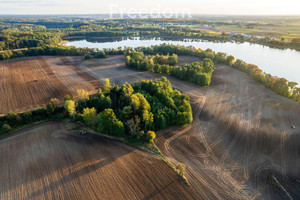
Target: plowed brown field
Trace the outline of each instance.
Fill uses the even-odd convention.
[[[130,200],[137,199],[196,199],[197,197],[189,186],[183,182],[173,170],[157,156],[141,151],[120,142],[93,135],[79,136],[74,132],[66,130],[64,124],[60,122],[46,122],[16,132],[0,140],[0,199],[70,199],[74,200],[79,199],[118,199],[116,200],[126,199]]]
[[[100,83],[86,73],[80,71],[72,62],[81,58],[63,57],[29,57],[27,58],[14,59],[0,62],[0,114],[5,114],[11,111],[20,112],[45,106],[49,102],[51,98],[56,98],[61,100],[66,94],[76,97],[78,89],[83,89],[93,93],[100,87]]]
[[[244,73],[226,65],[218,65],[214,73],[211,86],[203,87],[167,76],[173,86],[190,96],[193,109],[194,121],[191,125],[185,127],[168,129],[161,132],[155,142],[172,163],[176,164],[180,162],[186,164],[186,174],[192,190],[196,193],[197,197],[183,193],[186,198],[211,199],[300,199],[300,104],[280,96],[274,93],[252,79]],[[96,194],[95,189],[91,189],[93,184],[103,185],[107,184],[110,186],[103,186],[109,198],[120,198],[125,183],[113,178],[113,181],[97,183],[98,179],[90,181],[90,176],[85,181],[83,173],[75,174],[82,184],[78,184],[71,181],[68,175],[77,169],[77,163],[86,162],[93,166],[93,162],[84,161],[83,156],[89,158],[90,154],[85,154],[86,145],[80,152],[69,148],[61,149],[54,145],[47,149],[58,148],[56,154],[69,155],[73,151],[82,162],[74,161],[75,169],[66,167],[64,163],[57,162],[53,157],[51,165],[46,162],[47,155],[52,158],[52,153],[43,153],[44,149],[37,143],[33,143],[27,147],[33,152],[40,152],[37,161],[30,165],[38,174],[37,178],[27,177],[22,168],[14,168],[15,164],[6,169],[1,162],[0,169],[5,179],[10,181],[3,186],[3,195],[20,195],[24,193],[26,197],[42,195],[51,195],[59,199],[58,194],[69,192],[64,198],[72,198],[73,191],[87,192],[83,195],[92,195]],[[110,56],[104,59],[80,61],[70,57],[67,61],[58,60],[53,63],[63,63],[71,66],[66,70],[74,70],[57,79],[61,80],[74,72],[85,81],[92,85],[95,79],[102,81],[106,78],[110,78],[111,82],[120,85],[126,82],[132,82],[142,79],[151,79],[160,77],[163,75],[146,72],[141,72],[125,67],[125,56]],[[20,161],[14,161],[17,153],[23,153],[16,148],[7,146],[2,142],[0,146],[2,153],[0,158],[9,154],[12,161],[21,165],[28,163],[33,155],[24,155]],[[122,161],[123,171],[108,169],[101,175],[110,178],[104,174],[109,173],[112,177],[119,172],[121,176],[133,173],[132,164]],[[137,186],[132,182],[127,189],[135,192],[147,175],[143,176],[139,175],[132,175],[139,181]],[[18,145],[29,142],[26,136],[20,140],[11,139],[3,140],[7,143]],[[46,173],[49,178],[40,179],[43,169],[53,172],[53,168],[62,170],[56,174]],[[154,184],[153,194],[164,191],[168,186],[157,187],[158,181],[149,181]],[[143,191],[133,197],[138,199],[157,198],[149,193],[145,195],[140,195]],[[66,184],[66,191],[55,184],[59,178]],[[152,173],[158,180],[164,175],[157,170]],[[179,57],[179,63],[188,63],[189,57]],[[138,163],[143,158],[138,156],[131,160]],[[69,161],[78,158],[65,156],[65,160]],[[112,144],[109,149],[104,150],[106,154],[114,149]],[[85,145],[81,141],[75,146],[78,148]],[[113,183],[117,185],[115,190],[109,190]],[[161,196],[156,197],[168,199],[167,193]],[[86,141],[95,149],[93,141]],[[184,189],[178,189],[177,198]],[[51,185],[40,190],[41,185]],[[1,62],[1,74],[3,74],[3,62]],[[191,190],[186,189],[187,193],[194,195]],[[39,138],[36,133],[31,139]],[[8,176],[13,173],[17,175],[10,178]],[[53,68],[60,66],[59,64],[54,64]],[[24,144],[23,151],[27,151]],[[151,184],[149,184],[146,188],[151,188]],[[5,161],[10,162],[7,156]],[[118,155],[117,151],[111,153]],[[100,162],[96,157],[95,162]],[[63,142],[69,142],[69,138]],[[158,168],[164,168],[160,164]],[[3,104],[8,105],[9,101]],[[127,171],[127,166],[131,169]],[[25,185],[29,183],[33,185]]]

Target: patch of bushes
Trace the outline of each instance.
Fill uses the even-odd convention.
[[[1,130],[3,133],[7,133],[13,130],[9,124],[3,124],[2,128],[1,126]]]

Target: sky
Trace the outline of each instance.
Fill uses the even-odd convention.
[[[209,14],[242,15],[300,15],[300,0],[221,0],[160,0],[100,0],[0,0],[0,14],[99,14],[122,13],[152,13],[156,12],[161,13],[182,13],[182,12],[194,14]]]

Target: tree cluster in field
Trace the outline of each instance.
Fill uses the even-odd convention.
[[[202,86],[206,86],[210,85],[211,81],[212,74],[215,68],[214,63],[211,59],[205,58],[199,62],[195,62],[191,64],[187,64],[183,66],[175,66],[178,62],[178,56],[173,53],[172,57],[168,54],[165,56],[157,54],[156,56],[144,56],[144,52],[133,51],[133,52],[129,51],[125,52],[126,60],[126,65],[142,71],[147,71],[164,74],[171,75],[181,80],[190,81]]]
[[[77,103],[72,100],[65,101],[65,110],[69,113],[70,117],[79,120],[83,120],[86,125],[96,129],[99,132],[118,137],[127,137],[136,141],[152,141],[155,136],[155,131],[175,125],[182,125],[192,123],[192,112],[188,97],[173,89],[169,81],[164,76],[163,78],[154,80],[144,80],[130,84],[126,83],[120,87],[116,85],[110,86],[108,78],[105,82],[102,89],[100,89],[97,96],[90,97],[82,92]]]
[[[68,96],[65,97],[65,103],[64,107],[59,107],[59,101],[56,99],[52,99],[45,108],[35,110],[17,114],[12,112],[7,115],[0,118],[0,135],[6,133],[10,132],[26,125],[45,120],[54,119],[61,119],[69,117],[73,120],[78,120],[82,121],[88,126],[95,129],[99,132],[105,134],[118,137],[125,137],[135,142],[151,142],[155,137],[155,132],[174,125],[183,125],[191,123],[193,119],[192,114],[189,97],[173,89],[169,81],[164,77],[154,80],[144,80],[130,84],[126,83],[120,87],[115,85],[111,87],[108,78],[96,96],[89,96],[88,92],[82,90],[78,90],[78,103]]]

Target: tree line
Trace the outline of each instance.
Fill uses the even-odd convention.
[[[84,56],[86,60],[87,59],[96,58],[103,58],[107,56],[105,55],[121,55],[125,52],[124,51],[123,49],[107,49],[103,50],[87,48],[81,48],[66,46],[42,46],[44,47],[29,48],[31,49],[21,50],[15,50],[13,51],[9,50],[1,52],[0,53],[0,60],[5,60],[23,57],[38,56],[42,55],[65,56]]]
[[[233,58],[232,60],[229,64],[233,67],[238,69],[246,73],[250,76],[255,80],[259,82],[276,93],[283,96],[294,100],[300,102],[300,88],[295,86],[299,84],[297,83],[292,81],[288,81],[288,80],[284,78],[280,78],[264,72],[255,65],[251,64],[248,64],[243,61],[238,59],[234,62]]]

